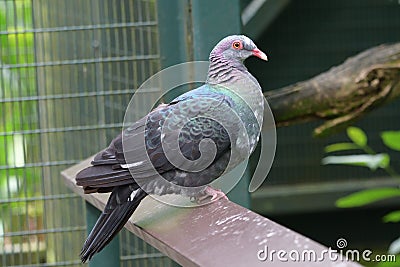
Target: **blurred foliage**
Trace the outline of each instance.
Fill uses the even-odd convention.
[[[32,27],[32,19],[31,0],[0,2],[0,45],[1,49],[0,58],[0,98],[3,100],[0,105],[0,151],[5,152],[0,154],[0,205],[2,216],[0,223],[2,231],[10,231],[12,227],[12,217],[22,215],[27,216],[36,221],[43,211],[43,203],[39,201],[13,201],[13,199],[22,199],[41,195],[40,194],[41,174],[33,168],[26,168],[26,162],[34,161],[34,155],[38,155],[38,148],[34,137],[20,133],[25,130],[31,130],[38,127],[37,114],[37,101],[15,101],[15,97],[28,97],[36,92],[35,69],[29,64],[34,62],[34,34],[25,30]]]
[[[325,147],[325,152],[329,153],[341,151],[356,150],[360,150],[364,152],[363,154],[340,156],[330,156],[323,158],[322,163],[325,164],[342,164],[367,167],[374,171],[379,168],[384,169],[391,177],[397,177],[398,175],[390,165],[390,156],[386,153],[376,153],[372,148],[368,146],[368,141],[367,136],[361,128],[353,127],[347,127],[347,135],[352,142],[340,143],[331,144]],[[382,132],[381,136],[385,145],[393,150],[393,146],[400,138],[400,131],[396,132],[394,131]]]
[[[322,159],[322,164],[341,164],[368,167],[372,172],[379,168],[384,170],[392,177],[400,179],[398,173],[389,165],[393,157],[387,153],[378,153],[368,146],[368,138],[366,134],[362,129],[355,127],[348,127],[347,134],[351,142],[331,144],[325,147],[325,152],[328,153],[353,150],[361,150],[363,154],[328,156]],[[375,202],[397,197],[400,198],[400,187],[385,187],[383,188],[376,188],[368,189],[353,193],[347,196],[341,198],[336,201],[336,206],[342,208],[350,208],[364,206]],[[385,131],[380,134],[383,144],[390,149],[396,151],[400,151],[400,131]],[[400,223],[400,209],[386,214],[383,218],[383,222]],[[393,254],[400,254],[400,237],[390,244],[388,253]],[[381,262],[378,266],[391,266],[389,262],[385,263]]]
[[[379,188],[369,189],[354,193],[343,198],[338,199],[336,202],[337,207],[343,208],[347,208],[358,207],[362,206],[378,201],[394,197],[400,197],[400,190],[396,188],[392,188]]]

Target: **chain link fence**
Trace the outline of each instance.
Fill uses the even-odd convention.
[[[60,178],[60,171],[78,162],[105,147],[121,128],[125,109],[134,90],[147,78],[160,69],[157,14],[157,6],[155,0],[57,0],[0,0],[0,9],[0,266],[80,266],[79,253],[86,236],[85,206],[82,199],[69,191]],[[171,266],[172,261],[125,230],[120,237],[120,257],[122,266]]]

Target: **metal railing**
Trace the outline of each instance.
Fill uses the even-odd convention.
[[[268,219],[230,201],[222,199],[207,205],[194,208],[182,208],[170,206],[155,200],[150,197],[146,197],[125,226],[131,232],[170,258],[183,266],[286,266],[361,266],[356,263],[345,260],[340,260],[339,254],[336,261],[324,254],[328,248]],[[62,172],[63,177],[67,186],[97,208],[102,210],[105,206],[109,194],[84,194],[82,188],[75,185],[75,177],[77,172],[90,165],[92,157]],[[311,254],[317,257],[292,260],[286,255],[278,255],[279,251],[283,251],[287,253]],[[111,252],[108,257],[113,257]]]

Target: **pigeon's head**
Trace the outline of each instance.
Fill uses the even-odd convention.
[[[263,60],[267,61],[268,59],[265,53],[259,50],[252,40],[246,36],[242,35],[232,35],[223,39],[215,46],[210,55],[210,58],[214,56],[222,56],[227,59],[244,61],[247,58],[251,56],[256,56]]]

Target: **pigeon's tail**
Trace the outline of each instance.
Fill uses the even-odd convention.
[[[121,186],[114,188],[105,208],[86,240],[83,246],[80,256],[83,264],[84,263],[92,258],[94,254],[102,250],[124,226],[138,206],[141,201],[146,197],[147,193],[137,186],[130,185],[128,186]]]

